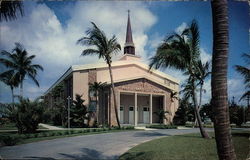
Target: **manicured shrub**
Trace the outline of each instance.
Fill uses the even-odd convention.
[[[80,133],[82,133],[82,130],[77,130],[78,135]]]
[[[54,136],[56,134],[53,132],[48,132],[48,136]]]
[[[43,137],[48,137],[49,135],[49,133],[45,132],[42,133]]]
[[[20,137],[17,135],[5,135],[1,137],[1,143],[5,144],[3,145],[11,146],[16,144],[20,141]]]
[[[37,132],[35,135],[34,133],[34,137],[37,138],[39,134]]]

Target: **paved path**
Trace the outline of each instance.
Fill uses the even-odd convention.
[[[19,145],[15,146],[8,146],[0,148],[0,154],[2,158],[8,158],[12,159],[15,158],[22,158],[47,159],[51,160],[56,159],[116,159],[122,154],[131,148],[138,144],[157,138],[174,135],[189,133],[199,132],[199,130],[197,129],[182,130],[178,129],[165,129],[163,130],[137,131],[132,131],[111,133],[91,135],[87,135],[74,137],[63,138],[43,141],[26,144]]]
[[[39,123],[39,125],[46,128],[50,130],[64,130],[64,128],[62,128],[50,125],[41,123]]]

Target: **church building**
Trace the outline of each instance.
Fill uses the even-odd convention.
[[[130,19],[130,15],[128,14],[126,37],[124,49],[124,53],[119,60],[111,62],[117,103],[118,111],[118,115],[121,125],[134,125],[134,126],[160,123],[160,119],[157,112],[161,111],[168,111],[167,118],[163,120],[164,125],[171,122],[178,107],[178,99],[171,97],[171,93],[179,92],[179,80],[158,70],[153,69],[149,71],[149,66],[143,63],[140,57],[136,53],[135,44],[133,43],[133,39]],[[71,66],[45,93],[44,96],[49,105],[53,105],[56,99],[52,97],[52,92],[55,87],[64,84],[64,89],[62,95],[65,102],[69,96],[74,99],[76,94],[83,95],[82,98],[86,101],[83,103],[96,112],[98,124],[106,125],[109,124],[116,126],[117,125],[114,106],[113,96],[110,85],[111,82],[107,63],[94,63],[96,64],[76,65]],[[107,87],[98,93],[98,98],[95,98],[93,93],[89,89],[89,83],[99,82],[108,83]]]

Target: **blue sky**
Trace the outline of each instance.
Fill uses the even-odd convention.
[[[38,79],[40,82],[40,88],[36,87],[34,83],[27,79],[24,84],[25,96],[33,98],[42,94],[59,78],[70,65],[79,64],[93,63],[98,61],[97,57],[80,57],[81,50],[85,47],[75,45],[77,39],[81,38],[88,27],[90,27],[90,21],[94,21],[98,25],[110,36],[114,34],[118,36],[118,40],[123,46],[125,38],[127,14],[126,10],[131,9],[131,17],[133,36],[136,47],[136,54],[141,55],[145,63],[148,63],[148,58],[154,55],[157,46],[165,36],[176,31],[180,31],[194,19],[198,21],[200,32],[200,38],[201,56],[204,61],[211,60],[212,46],[212,26],[211,7],[209,2],[180,2],[148,1],[144,2],[128,1],[124,2],[116,1],[102,2],[96,1],[92,2],[86,1],[65,1],[59,2],[47,1],[38,3],[29,1],[25,1],[25,16],[15,21],[1,23],[0,38],[0,49],[10,51],[14,46],[15,41],[21,42],[30,54],[35,54],[36,58],[35,62],[44,66],[45,72],[39,72]],[[248,12],[248,4],[245,2],[237,2],[229,1],[229,33],[230,37],[229,60],[229,75],[228,73],[229,97],[235,96],[237,100],[244,90],[243,81],[239,74],[234,71],[233,66],[236,64],[244,65],[244,61],[241,57],[241,53],[249,53],[249,32],[250,20]],[[0,83],[0,102],[10,102],[10,91],[8,87]],[[172,69],[165,69],[163,71],[179,79],[183,82],[185,78],[181,73]],[[210,99],[210,80],[208,79],[205,85],[207,92],[204,98],[204,103]],[[121,53],[116,58],[122,55],[123,51]],[[15,93],[19,93],[18,88]]]

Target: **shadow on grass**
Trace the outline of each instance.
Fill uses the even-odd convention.
[[[235,132],[237,133],[232,133],[233,136],[244,137],[250,137],[250,133],[245,132],[239,133]]]
[[[163,136],[172,136],[169,134],[165,134],[157,132],[150,131],[152,132],[138,132],[134,134],[134,137],[148,137]]]
[[[128,160],[135,159],[139,159],[140,157],[141,156],[145,158],[144,156],[146,152],[133,152],[131,153],[126,153],[122,155],[119,159],[120,160]]]
[[[188,134],[186,135],[174,135],[177,137],[185,137],[192,138],[203,139],[205,138],[201,138],[203,137],[199,134],[193,135],[189,134],[191,135]],[[210,138],[207,140],[211,139],[214,139],[214,137],[210,135],[209,134]]]
[[[74,154],[58,153],[63,156],[64,156],[63,159],[71,159],[82,160],[86,159],[90,160],[95,159],[117,159],[118,157],[118,155],[110,156],[105,156],[103,153],[93,149],[86,148],[82,148],[81,151],[83,153],[79,154]]]

